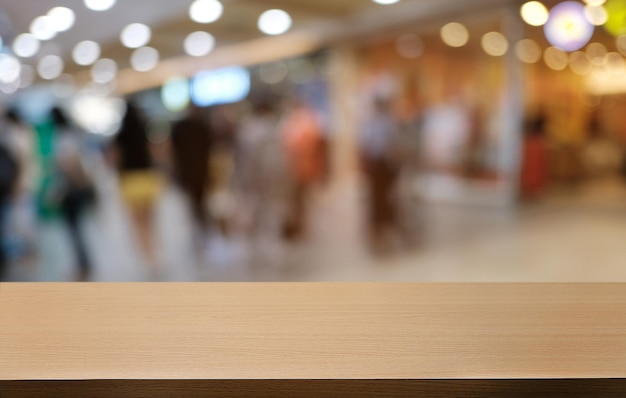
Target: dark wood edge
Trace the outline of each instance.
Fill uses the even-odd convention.
[[[543,380],[205,380],[96,380],[74,381],[0,381],[0,398],[86,398],[189,397],[265,397],[269,398],[284,397],[304,398],[313,397],[459,397],[467,398],[536,397],[626,397],[626,379],[547,379]]]

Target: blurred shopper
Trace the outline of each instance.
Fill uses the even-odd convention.
[[[130,213],[132,223],[138,236],[139,242],[146,258],[153,271],[157,272],[157,261],[154,248],[154,212],[155,204],[164,187],[164,179],[154,165],[147,135],[147,125],[138,108],[133,104],[129,102],[118,134],[115,139],[111,148],[111,157],[119,172],[121,195]]]
[[[208,231],[209,216],[207,209],[207,197],[209,190],[209,159],[212,146],[210,126],[204,121],[202,109],[194,106],[187,117],[174,125],[171,136],[171,144],[174,166],[175,179],[190,201],[193,215],[204,233]]]
[[[546,119],[544,115],[540,115],[529,121],[526,130],[523,146],[521,180],[521,193],[523,198],[528,199],[536,199],[544,193],[547,187],[549,175],[548,152],[548,144],[545,135],[546,123]]]
[[[35,146],[34,133],[29,126],[20,116],[16,109],[9,109],[6,113],[3,124],[4,137],[3,141],[14,158],[19,172],[10,202],[7,206],[5,216],[6,248],[12,259],[16,259],[23,263],[33,263],[35,254],[36,234],[36,215],[35,198],[38,172]],[[10,168],[4,171],[10,173]]]
[[[4,280],[6,276],[7,264],[6,242],[7,218],[9,211],[10,202],[14,195],[20,173],[20,169],[17,157],[12,151],[9,134],[9,114],[0,131],[0,281]]]
[[[239,127],[238,131],[237,176],[238,193],[242,204],[244,231],[252,238],[264,237],[273,238],[279,235],[283,217],[285,203],[284,192],[286,188],[285,180],[287,176],[285,153],[282,149],[278,127],[278,118],[272,104],[268,99],[256,102],[251,116],[246,119]]]
[[[324,168],[322,133],[319,119],[316,113],[302,99],[296,99],[292,105],[292,109],[288,111],[282,124],[282,132],[283,144],[287,154],[288,165],[291,177],[291,197],[287,223],[284,230],[286,238],[295,239],[301,237],[306,230],[306,221],[309,204],[309,199],[313,186],[323,178]]]
[[[399,169],[394,150],[395,137],[400,127],[393,117],[391,110],[391,102],[385,98],[376,98],[373,113],[362,128],[361,145],[361,157],[366,179],[368,194],[368,223],[370,243],[375,250],[384,249],[385,239],[397,226],[396,202],[394,196],[397,179],[399,175]]]
[[[53,108],[51,116],[55,126],[56,156],[56,165],[58,173],[55,184],[55,189],[62,216],[68,228],[78,267],[78,281],[87,281],[92,274],[92,264],[87,245],[87,240],[82,231],[84,218],[88,210],[94,205],[96,197],[93,181],[86,165],[84,136],[84,132],[74,126],[72,126],[61,109]]]

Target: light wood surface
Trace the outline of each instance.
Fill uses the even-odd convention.
[[[87,380],[91,379],[160,380],[323,379],[409,379],[626,378],[626,284],[270,284],[262,284],[0,284],[0,380]]]

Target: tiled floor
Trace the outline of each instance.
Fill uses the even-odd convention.
[[[306,241],[296,246],[283,246],[269,240],[252,251],[242,242],[212,239],[204,255],[196,254],[192,244],[191,222],[181,195],[170,189],[161,201],[157,212],[158,238],[162,270],[160,279],[170,281],[416,281],[452,282],[473,281],[487,282],[590,281],[626,281],[626,189],[613,180],[585,186],[576,192],[561,192],[539,204],[528,205],[513,209],[421,205],[417,206],[424,227],[419,246],[382,258],[372,256],[365,246],[360,222],[361,204],[356,184],[343,184],[316,194],[310,233]],[[85,225],[96,267],[94,279],[98,281],[139,281],[152,280],[133,244],[134,240],[126,224],[124,212],[115,192],[115,180],[103,178],[101,206]],[[52,281],[72,279],[71,257],[63,225],[51,223],[40,228],[41,259],[35,270],[41,270],[37,279]],[[27,279],[37,275],[24,267],[14,272],[14,279]]]

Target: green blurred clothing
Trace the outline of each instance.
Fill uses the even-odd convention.
[[[56,175],[55,172],[55,126],[50,120],[42,123],[35,125],[37,155],[41,172],[36,197],[39,218],[43,221],[53,220],[59,216],[59,204],[55,201],[51,199],[51,193],[54,188]]]

